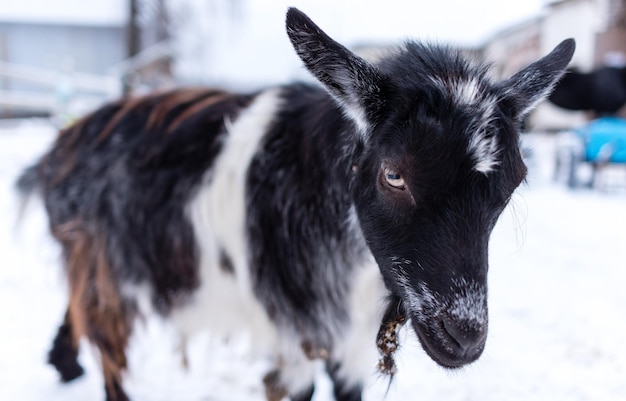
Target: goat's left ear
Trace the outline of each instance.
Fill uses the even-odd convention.
[[[374,66],[356,55],[324,33],[310,18],[296,8],[290,8],[287,13],[286,20],[287,33],[294,48],[306,67],[325,87],[340,105],[348,117],[352,119],[361,133],[365,135],[371,125],[376,123],[384,108],[384,99],[383,94],[387,85],[386,81]]]
[[[521,118],[529,112],[541,101],[551,93],[557,83],[564,73],[567,66],[571,60],[575,50],[575,41],[572,39],[566,39],[557,46],[551,53],[523,69],[507,80],[501,83],[501,87],[504,91],[504,97],[513,104],[515,117]]]

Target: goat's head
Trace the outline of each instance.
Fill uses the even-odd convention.
[[[428,46],[410,42],[395,54],[375,65],[366,62],[329,37],[301,12],[292,8],[287,14],[287,30],[294,47],[308,69],[326,88],[355,124],[355,140],[362,150],[355,161],[353,197],[360,224],[367,242],[381,270],[385,283],[411,323],[425,351],[442,366],[459,367],[476,360],[484,349],[488,321],[487,294],[488,242],[492,229],[515,189],[525,179],[526,169],[519,150],[519,128],[526,113],[550,92],[571,59],[575,46],[573,40],[566,40],[548,55],[503,82],[491,82],[486,67],[470,63],[460,52],[441,46]]]

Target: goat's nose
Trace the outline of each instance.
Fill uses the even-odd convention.
[[[444,319],[443,324],[444,329],[458,347],[460,352],[465,356],[470,356],[481,352],[484,346],[486,337],[486,327],[487,326],[468,321],[459,321]]]

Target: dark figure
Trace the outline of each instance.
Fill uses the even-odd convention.
[[[583,73],[573,70],[568,71],[557,85],[548,99],[554,104],[564,109],[578,111],[591,111],[597,116],[613,115],[626,104],[626,67],[619,68],[615,67],[603,67],[588,73]]]

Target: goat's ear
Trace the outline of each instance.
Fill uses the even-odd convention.
[[[564,73],[568,64],[571,60],[575,50],[575,41],[572,39],[566,39],[557,46],[551,53],[523,69],[501,84],[504,91],[504,97],[511,102],[514,108],[515,117],[521,118],[529,112],[541,101],[551,93],[557,83]]]
[[[382,111],[384,104],[385,80],[374,66],[359,57],[331,38],[318,27],[310,18],[296,8],[290,8],[287,13],[286,24],[287,33],[294,48],[306,67],[325,87],[328,91],[338,102],[345,112],[355,123],[358,129],[365,135],[371,125],[376,123]]]

